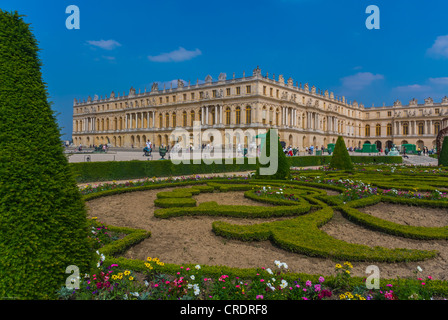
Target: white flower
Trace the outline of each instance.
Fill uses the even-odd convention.
[[[283,263],[283,267],[286,269],[288,269],[288,265],[285,263]]]
[[[196,296],[199,295],[200,291],[198,288],[194,290],[194,293]]]
[[[280,285],[280,286],[283,290],[288,284],[287,281],[283,280],[282,281]]]
[[[192,275],[189,277],[193,280],[195,280],[195,276],[193,275]]]
[[[188,289],[190,289],[194,286],[191,284],[189,284],[187,285]]]
[[[149,282],[145,280],[144,282],[145,286],[149,286]]]
[[[196,265],[195,267],[197,270],[201,269],[200,265]]]
[[[136,297],[139,297],[139,293],[137,292],[131,292],[132,295]]]
[[[279,260],[275,260],[274,263],[277,267],[280,267],[281,262]]]
[[[269,274],[273,274],[272,270],[269,268],[266,269],[266,270]]]
[[[417,270],[420,272],[422,272],[423,271],[421,267],[419,266],[417,266]]]

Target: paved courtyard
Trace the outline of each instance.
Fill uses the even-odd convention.
[[[69,162],[85,162],[89,161],[93,162],[100,161],[119,161],[142,160],[160,160],[162,156],[157,152],[152,152],[152,157],[144,156],[143,150],[133,149],[111,149],[107,152],[93,152],[93,149],[87,149],[81,152],[73,149],[67,149],[66,153],[69,155]],[[409,158],[403,158],[403,164],[437,166],[437,159],[422,155],[421,156],[415,155],[409,155]],[[201,156],[201,152],[195,152],[194,155],[188,153],[184,154],[189,158],[198,158]],[[203,152],[202,157],[210,157],[210,153]],[[368,154],[363,154],[352,152],[348,152],[352,155],[370,155]],[[310,156],[304,152],[300,152],[300,156]],[[236,156],[236,152],[227,155],[227,157]],[[170,155],[166,154],[165,159],[168,159]],[[374,156],[379,154],[370,154]],[[383,153],[378,155],[384,155]]]

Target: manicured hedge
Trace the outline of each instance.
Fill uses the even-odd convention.
[[[407,261],[417,261],[435,257],[439,253],[435,251],[401,249],[389,249],[381,247],[371,247],[363,245],[349,243],[333,238],[318,228],[329,221],[333,216],[333,211],[331,207],[326,207],[321,210],[291,219],[253,225],[240,225],[217,221],[212,224],[212,229],[216,234],[224,237],[246,241],[264,241],[269,240],[277,246],[285,250],[310,256],[353,261],[400,262]]]
[[[244,158],[244,163],[239,163],[242,159],[233,159],[233,164],[226,164],[224,158],[221,164],[208,164],[204,161],[200,164],[183,164],[175,165],[169,160],[139,161],[141,160],[123,161],[83,162],[69,164],[71,169],[74,173],[78,183],[98,181],[108,181],[158,177],[180,176],[211,173],[242,172],[256,170],[255,159]],[[328,165],[332,156],[302,156],[300,157],[288,157],[286,158],[292,167],[302,167]],[[352,163],[402,163],[402,157],[378,156],[351,156]]]

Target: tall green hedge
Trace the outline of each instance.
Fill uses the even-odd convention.
[[[69,275],[65,273],[67,266],[74,265],[78,267],[81,275],[90,271],[93,256],[88,241],[86,209],[63,151],[60,135],[55,116],[48,101],[47,90],[42,78],[37,42],[28,25],[17,12],[10,13],[0,10],[0,259],[0,298],[5,299],[50,299],[56,297],[56,291],[66,284],[66,280]]]
[[[442,147],[439,154],[438,163],[439,166],[448,166],[448,136],[446,137],[444,137]]]
[[[266,135],[266,141],[264,145],[264,150],[262,150],[262,154],[265,154],[269,161],[267,164],[262,164],[259,162],[259,158],[257,158],[257,166],[255,176],[256,178],[265,179],[272,179],[276,180],[281,179],[290,179],[290,164],[284,152],[278,136],[278,131],[275,129],[270,129]],[[260,175],[260,168],[272,168],[277,164],[276,172],[271,175]],[[273,154],[271,154],[271,136],[277,140],[277,147]]]
[[[349,170],[353,170],[353,165],[349,154],[346,147],[343,137],[339,136],[336,142],[335,148],[331,159],[329,167],[333,169]]]

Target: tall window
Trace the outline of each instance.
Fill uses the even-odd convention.
[[[214,125],[215,123],[215,110],[213,107],[210,113],[212,118],[211,120],[211,124]]]
[[[190,113],[190,118],[191,116],[190,122],[191,120],[190,124],[193,128],[194,124],[195,118],[195,111],[192,110]]]
[[[438,134],[440,130],[440,122],[435,122],[434,125],[434,134],[437,135],[438,135]]]
[[[419,122],[418,125],[418,135],[423,135],[424,133],[424,124],[423,122]]]
[[[365,135],[366,137],[370,136],[370,125],[366,125],[365,128]]]
[[[163,126],[163,118],[162,113],[159,113],[159,127],[162,128]]]
[[[251,86],[249,85],[247,86],[246,87],[246,93],[249,94],[251,93]]]
[[[375,133],[376,131],[376,136],[381,136],[381,125],[379,124],[376,125],[376,129]]]
[[[176,127],[177,125],[176,121],[177,123],[177,117],[176,113],[173,113],[172,119],[173,125],[173,127]]]
[[[236,94],[239,95],[240,95],[241,91],[240,90],[241,88],[240,87],[236,87]]]
[[[390,136],[392,135],[392,124],[388,123],[387,126],[387,135]]]
[[[250,124],[251,122],[251,106],[246,106],[246,124]]]
[[[226,114],[226,125],[230,125],[231,123],[231,111],[230,107],[227,107],[225,112]]]
[[[242,123],[241,122],[241,109],[242,108],[238,107],[236,109],[236,115],[235,119],[236,119],[235,123],[238,124]]]
[[[409,133],[409,126],[407,122],[403,124],[403,130],[402,128],[403,134],[404,135],[408,135]]]
[[[165,118],[165,127],[167,127],[168,129],[169,125],[169,113],[166,113]]]

